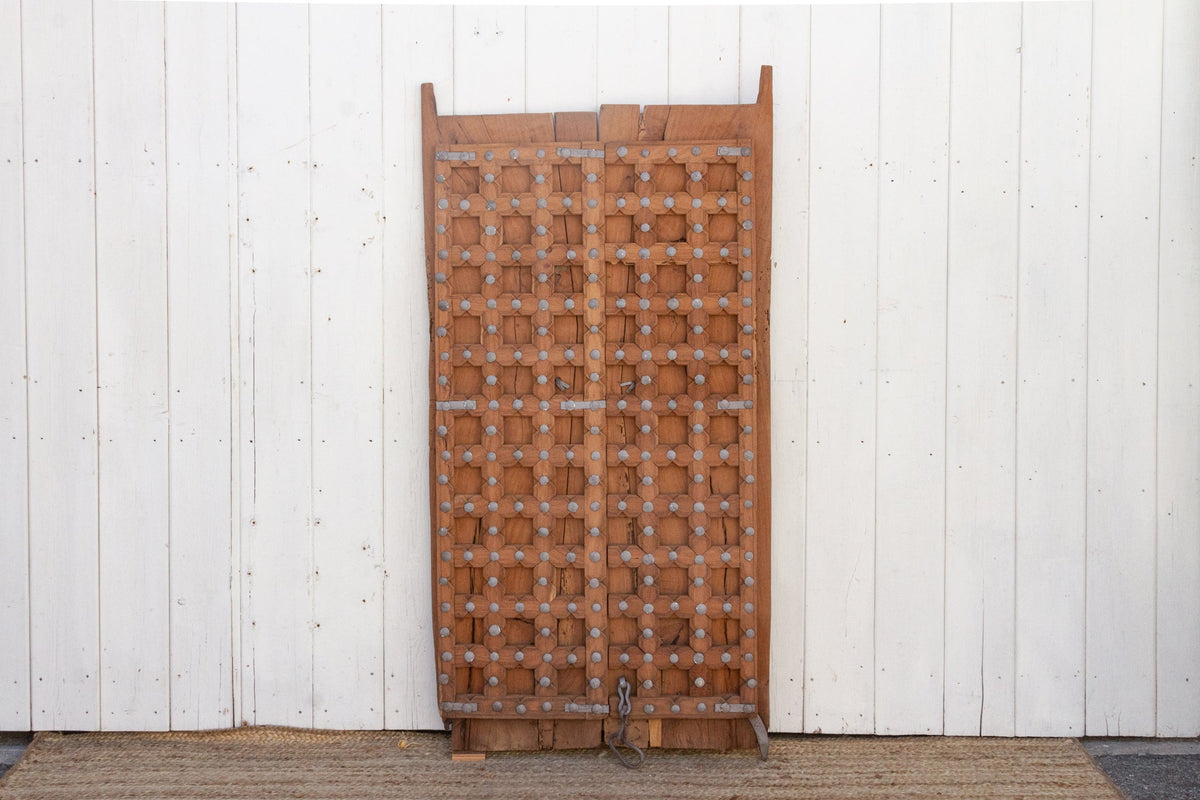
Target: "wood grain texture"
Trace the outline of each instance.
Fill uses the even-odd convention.
[[[1157,538],[1156,658],[1157,676],[1156,734],[1165,737],[1200,736],[1200,628],[1194,623],[1200,616],[1200,512],[1200,342],[1200,216],[1200,94],[1195,87],[1195,76],[1200,75],[1200,5],[1170,0],[1164,4],[1163,86],[1159,261],[1158,265]]]
[[[30,728],[29,635],[29,556],[27,394],[26,365],[26,321],[22,107],[22,62],[20,0],[5,0],[0,3],[0,216],[0,285],[6,288],[0,295],[0,464],[5,465],[0,485],[0,507],[7,510],[0,518],[0,549],[6,556],[0,560],[0,639],[8,643],[8,656],[0,661],[0,729],[21,731]]]
[[[1028,4],[1023,11],[1021,140],[1017,350],[1016,655],[1016,735],[1082,734],[1084,713],[1084,633],[1087,332],[1089,101],[1089,81],[1091,8],[1081,5]]]
[[[250,463],[243,462],[241,480],[247,494],[242,501],[241,568],[242,604],[240,677],[243,684],[240,723],[311,726],[313,717],[313,577],[312,460],[310,184],[309,15],[306,7],[244,6],[237,9],[239,262],[243,284],[239,291],[242,346],[246,359],[240,367],[249,406],[243,405],[240,445]]]
[[[236,216],[234,144],[230,131],[230,59],[233,54],[234,9],[222,6],[173,4],[166,7],[165,34],[167,289],[169,404],[170,627],[171,721],[172,729],[207,729],[233,726],[233,597],[236,591],[231,534],[235,531],[232,420],[236,415],[231,382],[233,366],[229,331],[236,331]]]
[[[95,730],[100,727],[100,654],[98,552],[96,285],[94,122],[91,15],[66,2],[23,4],[21,15],[24,147],[25,258],[29,420],[29,555],[32,724],[35,729]]]
[[[881,734],[934,734],[942,732],[945,578],[946,260],[951,13],[948,5],[929,6],[891,6],[881,9],[880,49],[878,279],[875,583],[875,732]]]
[[[430,597],[428,471],[429,386],[427,349],[411,345],[429,338],[429,311],[425,292],[414,290],[426,283],[420,82],[432,81],[447,102],[444,111],[452,112],[452,52],[442,44],[451,38],[452,8],[387,7],[383,16],[383,215],[384,476],[383,541],[385,578],[384,595],[385,728],[438,728],[442,725],[436,704],[432,619],[409,611],[427,606]]]
[[[1021,85],[1021,9],[1016,3],[991,6],[958,6],[953,9],[951,97],[949,216],[947,303],[946,513],[945,686],[944,732],[949,735],[1012,735],[1014,723],[1015,496],[1017,299]]]
[[[383,565],[383,495],[385,490],[382,413],[383,385],[383,220],[381,20],[379,8],[313,7],[310,20],[311,180],[312,341],[313,588],[313,726],[340,729],[378,729],[384,726]]]
[[[94,19],[96,129],[96,240],[100,527],[99,538],[102,729],[167,729],[169,725],[169,566],[166,203],[163,7],[148,4],[100,6]]]
[[[879,8],[862,6],[816,7],[812,9],[809,252],[807,494],[805,589],[804,724],[805,732],[868,733],[874,732],[874,619],[877,288],[879,169]],[[859,102],[845,103],[845,97],[859,97]]]
[[[1147,622],[1155,614],[1156,471],[1159,197],[1163,15],[1161,3],[1111,1],[1095,4],[1093,22],[1088,301],[1087,477],[1086,733],[1093,735],[1149,736],[1155,732],[1155,631]]]

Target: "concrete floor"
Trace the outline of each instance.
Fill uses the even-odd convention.
[[[1130,800],[1200,800],[1200,740],[1084,739],[1085,748],[1110,778]]]
[[[1200,800],[1200,739],[1178,740],[1114,739],[1084,739],[1084,746],[1109,777],[1130,800]],[[24,733],[10,734],[0,733],[0,776],[15,763],[23,753],[31,737]]]

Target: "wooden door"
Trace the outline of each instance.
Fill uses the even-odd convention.
[[[631,685],[630,739],[655,746],[729,749],[755,745],[752,724],[767,716],[769,519],[768,352],[771,108],[769,68],[765,68],[757,104],[742,106],[604,106],[598,114],[438,116],[429,84],[423,87],[427,254],[432,322],[432,480],[434,608],[440,708],[453,727],[456,751],[596,747],[618,722],[616,692],[622,677]]]

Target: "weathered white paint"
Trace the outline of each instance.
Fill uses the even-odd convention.
[[[30,726],[28,539],[27,411],[23,169],[20,0],[0,1],[0,288],[0,405],[0,463],[4,470],[0,480],[0,540],[0,641],[8,642],[12,655],[0,660],[0,729],[24,730]]]
[[[876,393],[877,401],[875,556],[875,732],[883,734],[942,733],[945,502],[947,210],[951,9],[947,6],[892,5],[881,9],[880,46],[878,280]]]
[[[808,295],[808,397],[804,665],[804,731],[830,733],[873,733],[874,727],[875,526],[877,323],[879,204],[879,7],[813,7],[811,28],[810,163]],[[782,615],[776,606],[776,628]]]
[[[21,27],[23,114],[26,347],[28,378],[28,451],[31,723],[32,727],[85,730],[100,728],[100,593],[98,561],[96,205],[91,10],[66,1],[21,4]],[[24,466],[18,462],[13,468],[19,478]]]
[[[774,64],[776,105],[773,358],[774,538],[772,722],[777,731],[1077,735],[1084,731],[1185,736],[1199,733],[1200,578],[1200,166],[1200,13],[1186,0],[874,7],[610,8],[96,4],[96,22],[78,4],[0,0],[0,576],[0,728],[214,728],[246,722],[343,727],[438,727],[428,606],[427,323],[422,234],[419,82],[433,80],[443,113],[590,110],[602,103],[753,101],[761,63]]]
[[[166,193],[164,75],[164,7],[156,4],[99,4],[95,10],[96,247],[100,514],[99,525],[101,684],[101,726],[110,729],[165,729],[169,727],[169,580]]]
[[[241,5],[237,10],[238,237],[241,278],[239,322],[244,353],[240,376],[243,396],[240,446],[250,462],[242,468],[241,590],[242,594],[241,707],[235,711],[237,723],[312,725],[314,683],[313,447],[311,240],[312,180],[309,60],[310,22],[308,7]]]
[[[233,416],[231,322],[236,321],[236,175],[232,168],[235,152],[230,132],[234,7],[208,4],[167,4],[165,37],[167,153],[166,180],[169,452],[169,499],[171,727],[175,729],[229,727],[233,721],[234,654],[232,533],[237,523],[233,507]]]
[[[951,735],[1012,735],[1014,719],[1013,637],[1014,633],[1016,321],[1021,53],[1021,8],[1017,3],[958,7],[953,8],[950,151],[946,350],[947,354],[945,589],[945,692],[944,733]]]
[[[1162,48],[1162,4],[1128,0],[1094,4],[1091,106],[1087,359],[1087,415],[1086,734],[1106,736],[1150,736],[1155,734],[1155,625],[1147,623],[1155,617],[1156,518],[1157,330]],[[1105,58],[1104,53],[1121,53],[1121,58]]]
[[[1164,7],[1163,91],[1159,260],[1157,500],[1157,735],[1171,737],[1200,736],[1200,639],[1200,593],[1197,589],[1200,570],[1200,416],[1200,267],[1200,96],[1195,79],[1200,73],[1200,5],[1182,0],[1168,0]]]
[[[1016,475],[1016,735],[1082,734],[1084,717],[1084,629],[1087,385],[1088,164],[1091,6],[1084,4],[1028,4],[1023,9],[1017,353]]]
[[[382,158],[381,25],[380,8],[312,6],[310,28],[312,343],[312,439],[314,606],[314,725],[329,728],[382,728],[384,721],[382,538],[384,480],[382,441],[383,359]]]

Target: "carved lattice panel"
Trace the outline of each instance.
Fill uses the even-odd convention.
[[[644,744],[726,748],[754,742],[747,721],[766,712],[768,456],[765,430],[769,269],[769,115],[758,106],[716,106],[704,117],[685,112],[672,127],[674,107],[647,108],[639,124],[624,114],[542,116],[437,117],[426,90],[427,232],[432,318],[432,449],[435,634],[441,711],[455,726],[455,749],[516,749],[597,745],[617,714],[616,688],[623,678],[632,686],[631,736]],[[657,108],[667,112],[657,139]]]

